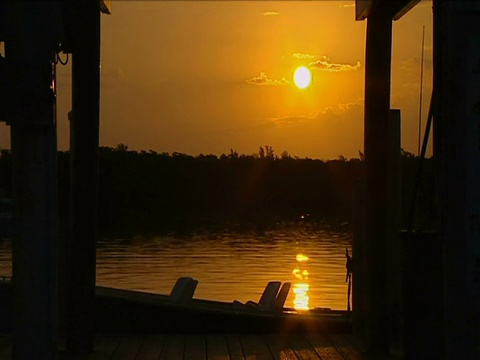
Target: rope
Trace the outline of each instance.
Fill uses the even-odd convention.
[[[347,291],[347,311],[350,312],[351,310],[351,301],[350,303],[351,296],[352,282],[353,264],[353,260],[351,256],[349,254],[348,248],[346,248],[346,254],[345,252],[346,258],[346,283],[348,284]]]

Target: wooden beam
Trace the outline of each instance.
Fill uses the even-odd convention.
[[[14,204],[15,236],[12,243],[13,257],[13,358],[18,360],[37,359],[57,359],[58,259],[58,216],[57,193],[56,152],[56,129],[54,109],[54,94],[52,90],[52,66],[54,50],[59,38],[56,27],[60,22],[60,11],[59,2],[10,1],[7,15],[11,20],[5,41],[6,53],[10,65],[11,77],[15,81],[7,87],[13,95],[11,99],[15,100],[10,113]]]
[[[67,262],[68,266],[66,299],[67,351],[71,353],[89,353],[93,351],[93,339],[95,328],[95,303],[94,299],[96,276],[96,251],[98,200],[98,163],[100,74],[100,14],[96,1],[82,1],[75,4],[76,19],[78,26],[72,50],[72,110],[70,114],[71,208],[71,232],[68,247]]]
[[[387,282],[388,256],[387,240],[389,235],[388,224],[388,180],[390,101],[392,22],[391,17],[376,11],[368,16],[367,25],[366,60],[365,65],[365,125],[364,136],[366,192],[365,202],[364,251],[365,276],[364,281],[366,316],[366,334],[367,346],[370,352],[380,354],[386,354],[389,350],[389,315]]]
[[[379,11],[390,16],[394,20],[398,20],[415,6],[421,0],[356,0],[356,20],[359,21],[365,20],[367,18],[373,13]]]
[[[480,358],[479,336],[480,332],[480,192],[478,188],[480,181],[480,31],[478,24],[480,20],[480,5],[478,1],[443,1],[435,0],[434,5],[434,87],[435,91],[434,110],[434,156],[436,169],[437,197],[439,212],[439,239],[443,247],[443,303],[444,337],[443,341],[445,353],[444,359],[463,359],[467,360]]]

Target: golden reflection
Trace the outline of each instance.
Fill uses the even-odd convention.
[[[296,257],[297,262],[304,262],[309,260],[308,256],[305,255],[300,253],[301,254],[297,254]]]
[[[308,294],[309,288],[308,277],[309,273],[307,269],[303,268],[305,264],[309,259],[306,255],[300,253],[296,255],[297,264],[292,273],[296,280],[293,286],[293,290],[295,297],[293,302],[295,310],[309,310],[309,298]]]

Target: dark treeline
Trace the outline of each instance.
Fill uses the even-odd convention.
[[[278,158],[271,147],[260,148],[259,153],[254,155],[240,155],[231,150],[227,156],[204,155],[194,156],[178,153],[165,153],[129,151],[125,144],[113,148],[103,147],[99,149],[99,223],[101,234],[109,236],[124,236],[136,233],[160,233],[170,231],[187,231],[193,229],[242,225],[257,228],[266,228],[279,222],[292,222],[304,213],[314,222],[343,223],[351,220],[354,183],[362,178],[363,163],[361,158],[347,159],[341,156],[335,160],[324,161],[305,158],[291,157],[286,151]],[[433,186],[433,160],[426,159],[419,200],[420,206],[420,226],[434,227],[435,212]],[[68,228],[69,204],[69,152],[58,152],[59,191],[59,207],[62,229]],[[404,227],[409,208],[419,159],[411,154],[402,152],[402,217]],[[0,160],[0,187],[11,194],[11,153],[7,150],[2,150]]]

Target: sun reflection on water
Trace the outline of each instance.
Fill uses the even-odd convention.
[[[308,279],[309,273],[307,269],[305,269],[305,263],[310,259],[305,255],[301,253],[296,255],[296,259],[297,263],[296,266],[292,272],[295,278],[293,289],[295,296],[293,303],[296,310],[309,310],[309,297],[308,293],[310,285],[309,286]]]

